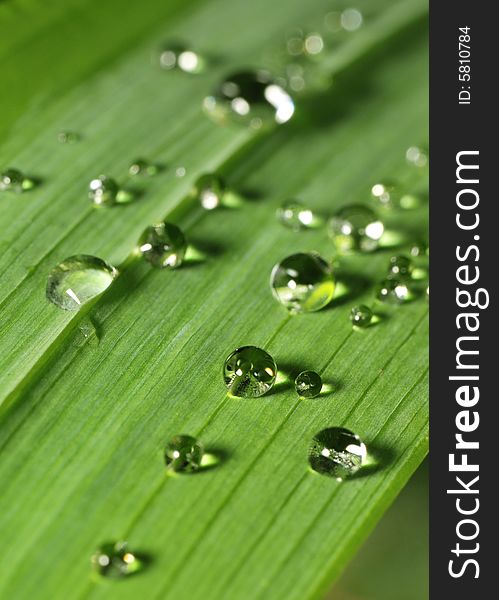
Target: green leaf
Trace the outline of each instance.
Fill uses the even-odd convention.
[[[330,259],[333,251],[324,229],[295,234],[279,225],[273,214],[284,198],[298,197],[328,215],[342,204],[365,199],[377,178],[399,178],[412,187],[415,178],[403,161],[406,147],[427,140],[427,75],[424,1],[373,1],[365,4],[366,22],[360,31],[344,36],[323,63],[335,81],[330,91],[307,93],[297,104],[297,115],[290,123],[263,134],[212,124],[200,110],[201,100],[225,73],[241,66],[260,66],[283,45],[286,32],[296,26],[320,28],[326,8],[322,2],[236,3],[226,0],[192,3],[71,1],[47,7],[28,0],[0,4],[0,22],[5,33],[0,61],[7,97],[0,155],[3,167],[14,166],[41,180],[40,187],[20,196],[1,193],[0,380],[1,540],[8,540],[8,559],[1,562],[0,594],[8,598],[226,598],[306,598],[320,596],[409,478],[427,452],[427,303],[421,298],[390,312],[375,327],[353,332],[348,317],[352,303],[372,302],[374,287],[385,271],[390,250],[344,259],[339,276],[346,294],[318,314],[290,317],[272,298],[267,282],[273,264],[295,250],[317,250]],[[121,274],[105,294],[81,313],[65,313],[44,300],[46,274],[63,258],[78,253],[94,254],[120,267]],[[363,438],[374,462],[360,477],[341,484],[307,470],[307,447],[317,430],[336,425],[349,427]],[[263,346],[276,358],[282,378],[270,395],[251,400],[227,398],[221,376],[222,361],[235,347],[247,344]],[[197,258],[174,272],[155,271],[140,261],[133,250],[144,227],[165,217],[183,227]],[[159,175],[144,182],[138,202],[108,210],[94,210],[85,196],[89,180],[103,172],[123,181],[130,161],[142,155],[168,167]],[[123,583],[94,580],[88,560],[98,543],[121,538],[152,558],[145,571]],[[221,462],[214,468],[186,477],[166,477],[161,453],[167,440],[178,433],[198,435]],[[150,61],[151,53],[166,39],[186,39],[212,61],[204,74],[163,73]],[[241,199],[239,208],[204,212],[188,193],[198,174],[220,170]],[[298,400],[288,375],[306,368],[317,370],[334,390],[314,400]],[[388,225],[414,239],[426,231],[426,210],[422,209],[389,217]],[[56,133],[66,129],[82,134],[81,143],[59,145]],[[91,317],[99,335],[86,340],[80,331]],[[175,167],[184,166],[186,177],[175,177]]]

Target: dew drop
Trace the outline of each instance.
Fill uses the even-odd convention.
[[[197,179],[193,186],[192,193],[199,201],[202,207],[207,210],[212,210],[220,206],[226,189],[226,185],[222,178],[215,174],[205,174]]]
[[[318,396],[322,389],[322,380],[319,374],[313,371],[308,370],[300,373],[295,380],[295,390],[300,397],[307,398],[314,398]]]
[[[140,176],[151,177],[158,174],[160,169],[158,165],[150,162],[144,159],[139,158],[135,160],[130,164],[129,169],[129,174],[133,176]]]
[[[280,222],[287,227],[296,231],[315,227],[319,223],[320,219],[308,208],[300,202],[296,200],[290,200],[285,202],[277,209],[276,214],[277,217]]]
[[[186,174],[186,168],[182,166],[178,166],[175,170],[175,176],[178,178],[183,178]]]
[[[121,578],[129,576],[140,571],[144,567],[144,562],[140,557],[129,550],[126,542],[122,541],[116,542],[108,542],[101,545],[91,558],[92,565],[95,571],[106,578]]]
[[[10,168],[0,173],[0,191],[9,191],[17,193],[21,193],[29,190],[36,186],[35,180],[25,176],[19,169]]]
[[[89,198],[94,204],[100,206],[102,205],[107,206],[111,206],[117,203],[117,199],[120,188],[114,179],[104,175],[100,175],[100,176],[90,181],[89,188]]]
[[[290,120],[294,112],[294,102],[287,92],[265,71],[242,71],[227,77],[217,88],[214,93],[204,99],[203,106],[208,115],[217,123],[224,124],[231,122],[240,123],[254,129],[258,129],[273,122],[281,124]]]
[[[57,265],[49,274],[46,289],[46,296],[48,300],[65,310],[78,310],[80,306],[102,293],[109,287],[119,273],[115,268],[100,258],[87,255],[76,255],[66,259]]]
[[[57,139],[59,143],[63,144],[67,144],[69,145],[74,144],[80,141],[82,137],[78,133],[70,131],[62,131],[57,134]]]
[[[331,266],[319,254],[312,253],[299,253],[291,255],[275,265],[271,273],[270,284],[274,297],[292,313],[318,311],[327,305],[332,299],[335,287],[335,282]]]
[[[160,268],[174,268],[178,267],[182,264],[187,248],[187,243],[184,235],[180,228],[173,224],[166,222],[147,227],[140,238],[138,244],[138,249],[144,258],[155,267]]]
[[[181,434],[174,437],[167,443],[164,453],[165,462],[169,470],[175,472],[182,472],[187,473],[197,471],[201,466],[204,453],[204,448],[202,443],[195,437]]]
[[[380,301],[395,304],[400,304],[410,299],[411,295],[406,282],[403,279],[391,277],[384,280],[378,285],[377,297]]]
[[[91,318],[85,318],[78,324],[78,329],[77,336],[75,342],[75,346],[81,347],[88,343],[92,345],[97,345],[99,341],[99,336],[97,328]]]
[[[388,276],[397,279],[403,280],[404,279],[410,279],[413,269],[412,261],[408,257],[402,256],[392,256],[389,261],[388,272]]]
[[[277,366],[272,356],[262,349],[254,346],[245,346],[236,349],[228,356],[224,363],[223,376],[225,385],[231,394],[235,396],[248,398],[261,396],[269,391],[274,385],[277,373]]]
[[[366,206],[360,205],[350,205],[344,207],[334,216],[330,220],[328,226],[329,234],[338,251],[342,252],[357,251],[362,251],[369,252],[375,250],[378,246],[384,231],[384,226],[373,211]]]
[[[373,312],[368,306],[364,305],[359,305],[352,308],[350,315],[350,319],[353,325],[362,328],[368,327],[371,322],[373,317]]]
[[[172,43],[165,46],[161,51],[159,57],[159,63],[162,69],[170,71],[169,70],[177,69],[187,73],[196,74],[202,72],[205,66],[205,61],[201,55],[193,50],[181,44]]]
[[[316,434],[313,438],[309,450],[309,463],[312,469],[318,473],[333,477],[340,481],[352,476],[360,469],[367,456],[366,448],[364,444],[357,435],[347,429],[334,427],[325,429]]]
[[[409,164],[417,167],[421,168],[426,166],[428,162],[428,156],[425,150],[416,146],[412,146],[407,149],[406,154],[406,159]]]

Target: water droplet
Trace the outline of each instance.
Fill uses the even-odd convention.
[[[414,166],[421,168],[426,166],[428,162],[428,156],[425,150],[416,146],[412,146],[407,149],[406,154],[406,159],[408,163]]]
[[[424,256],[428,254],[428,249],[427,245],[423,242],[415,242],[410,248],[410,253],[412,257],[420,257]]]
[[[192,192],[194,196],[198,199],[202,207],[207,210],[212,210],[220,206],[226,189],[225,183],[222,178],[214,174],[205,174],[198,178],[194,184]]]
[[[340,481],[353,475],[359,470],[366,458],[367,454],[366,447],[357,435],[347,429],[334,427],[325,429],[316,434],[313,439],[309,451],[309,463],[312,469],[319,473],[333,477]]]
[[[175,169],[175,176],[179,178],[183,178],[186,174],[186,170],[185,167],[181,166],[180,166]]]
[[[308,208],[304,206],[301,202],[294,200],[285,201],[277,210],[276,215],[280,222],[287,227],[297,231],[304,229],[315,227],[320,219]]]
[[[363,21],[363,17],[361,12],[354,8],[349,8],[342,11],[340,20],[342,28],[349,32],[353,32],[357,30],[361,27]]]
[[[144,159],[139,158],[132,162],[129,168],[129,174],[133,176],[142,176],[151,177],[157,174],[160,170],[159,166]]]
[[[200,468],[204,453],[204,448],[202,443],[196,438],[189,435],[177,435],[170,440],[166,446],[164,455],[166,464],[171,471],[178,472],[194,472]]]
[[[298,253],[289,256],[274,266],[271,274],[270,283],[273,294],[277,300],[293,313],[318,311],[327,305],[332,299],[335,287],[335,282],[331,266],[320,256],[315,253]]]
[[[273,358],[264,350],[254,346],[244,346],[233,351],[225,360],[223,374],[225,384],[229,391],[232,395],[246,398],[253,397],[258,397],[268,392],[274,385],[277,373],[277,367]]]
[[[393,207],[397,203],[399,199],[399,195],[396,187],[393,183],[377,183],[372,186],[371,190],[371,194],[374,200],[375,200],[383,207]]]
[[[382,281],[378,287],[377,298],[381,301],[394,304],[400,304],[410,299],[410,291],[405,281],[397,278],[389,278]]]
[[[128,549],[126,542],[121,541],[117,542],[108,542],[101,545],[91,558],[92,567],[101,575],[110,578],[120,578],[128,576],[138,572],[143,568],[144,562],[135,554]]]
[[[0,174],[0,191],[10,191],[20,193],[27,191],[35,187],[35,181],[27,177],[20,171],[13,168],[9,168]]]
[[[59,143],[64,144],[74,144],[80,141],[81,140],[81,136],[77,133],[69,131],[62,131],[57,134],[57,139]]]
[[[78,324],[78,334],[75,341],[75,346],[81,347],[88,343],[92,345],[97,345],[99,341],[99,335],[96,327],[93,322],[91,318],[85,318]]]
[[[138,245],[139,250],[145,259],[155,267],[160,268],[175,268],[181,265],[187,249],[187,243],[184,234],[176,225],[167,222],[164,222],[148,227],[143,233],[139,240]]]
[[[410,278],[413,268],[412,261],[408,257],[402,256],[392,256],[389,261],[388,273],[389,277],[393,277],[401,280]]]
[[[281,124],[287,122],[294,114],[294,102],[287,92],[264,71],[242,71],[234,74],[223,81],[212,95],[205,98],[203,105],[206,112],[214,121],[223,124],[231,121],[241,123],[255,129],[274,122]]]
[[[178,69],[187,73],[196,74],[201,72],[205,66],[205,62],[202,56],[193,50],[181,44],[170,44],[164,47],[160,53],[159,60],[161,68],[168,70]]]
[[[46,289],[46,298],[64,310],[78,310],[80,306],[102,293],[109,287],[119,273],[115,268],[100,258],[87,255],[76,255],[66,259],[57,265],[49,274]]]
[[[313,371],[308,370],[300,373],[295,380],[295,390],[300,397],[309,398],[314,398],[318,396],[322,389],[322,380],[319,374]]]
[[[337,249],[341,252],[346,252],[359,250],[368,252],[376,249],[383,234],[384,230],[383,224],[371,209],[362,205],[350,205],[344,207],[334,216],[329,220],[329,233]]]
[[[89,187],[89,197],[95,205],[103,205],[110,206],[116,203],[118,194],[120,190],[118,185],[114,179],[101,174],[98,178],[91,180]]]
[[[371,309],[365,305],[360,305],[352,308],[350,315],[350,319],[353,325],[362,328],[366,327],[370,324],[373,317],[373,313]]]

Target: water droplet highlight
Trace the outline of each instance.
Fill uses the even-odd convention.
[[[344,207],[334,216],[330,220],[328,226],[329,234],[337,250],[341,252],[360,251],[369,252],[375,250],[378,246],[384,231],[384,225],[378,218],[374,211],[366,206],[360,205],[350,205]]]
[[[278,220],[287,227],[295,231],[316,227],[320,220],[311,210],[298,201],[294,200],[290,200],[285,202],[277,209],[276,214]]]
[[[235,396],[248,398],[261,396],[268,392],[274,385],[277,373],[277,367],[273,358],[264,350],[254,346],[245,346],[236,349],[228,356],[224,363],[223,373],[224,383],[231,394]]]
[[[309,451],[309,463],[312,469],[318,473],[333,477],[340,481],[352,476],[360,469],[367,456],[367,451],[364,444],[357,435],[347,429],[334,427],[325,429],[316,434],[313,439]]]
[[[203,208],[207,210],[212,210],[220,206],[226,189],[226,185],[222,178],[214,174],[206,174],[199,177],[193,185],[192,193],[198,200]]]
[[[363,328],[367,327],[371,322],[373,317],[373,312],[368,306],[364,305],[360,305],[352,308],[350,315],[350,319],[353,325],[358,327]]]
[[[200,73],[204,68],[205,62],[202,56],[193,50],[181,44],[174,44],[176,43],[165,46],[160,52],[159,61],[161,68],[165,70],[170,70],[177,69],[187,73],[194,74]]]
[[[143,233],[138,242],[138,249],[144,258],[155,267],[160,268],[177,268],[182,264],[187,248],[187,243],[184,235],[180,228],[171,223],[163,222],[158,224],[148,227]]]
[[[208,115],[217,123],[237,122],[256,129],[274,122],[281,124],[290,120],[294,112],[294,103],[289,94],[264,71],[242,71],[234,74],[225,79],[218,87],[213,94],[205,98],[203,106]]]
[[[335,287],[335,282],[331,266],[319,254],[312,253],[299,253],[291,255],[275,265],[271,273],[270,284],[274,297],[292,313],[318,311],[327,305],[332,299]]]
[[[295,380],[295,390],[300,397],[307,398],[314,398],[318,396],[322,389],[322,380],[319,374],[313,371],[308,370],[300,373]]]
[[[141,570],[145,563],[135,554],[129,550],[126,542],[119,541],[105,543],[101,545],[91,558],[92,565],[96,572],[107,578],[120,578],[129,576]]]
[[[104,175],[100,175],[100,176],[90,181],[89,188],[89,199],[96,205],[113,206],[117,201],[117,197],[120,190],[118,185],[114,179]]]
[[[181,434],[174,437],[167,443],[164,454],[165,462],[169,470],[179,473],[188,473],[196,471],[201,467],[204,451],[203,445],[196,437]]]
[[[8,191],[17,193],[21,193],[29,190],[35,187],[35,181],[32,179],[25,176],[19,169],[10,168],[0,173],[0,191]]]
[[[57,265],[49,274],[46,289],[46,295],[47,299],[64,310],[78,310],[80,306],[104,292],[118,275],[118,271],[111,265],[98,257],[86,255],[76,255],[66,259]]]

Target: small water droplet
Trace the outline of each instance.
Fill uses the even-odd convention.
[[[417,167],[421,168],[426,166],[428,162],[428,156],[426,151],[419,147],[415,146],[412,146],[407,149],[406,154],[406,159],[409,164]]]
[[[174,472],[183,472],[185,473],[197,471],[201,466],[204,453],[204,448],[202,443],[195,437],[188,435],[176,435],[167,443],[164,454],[165,462],[168,469]]]
[[[295,200],[290,200],[285,202],[277,209],[276,214],[277,217],[280,222],[287,227],[296,231],[315,227],[320,223],[321,219],[302,203]]]
[[[187,73],[196,74],[202,72],[205,66],[205,61],[199,53],[181,44],[174,43],[166,45],[161,51],[159,58],[160,67],[166,70],[170,70],[177,69]]]
[[[415,242],[410,248],[410,253],[412,257],[422,257],[427,255],[428,253],[428,245],[423,242]]]
[[[160,268],[176,268],[182,264],[187,248],[187,243],[184,235],[180,228],[173,224],[167,222],[164,222],[148,227],[143,233],[138,242],[138,248],[143,257],[155,267]]]
[[[318,396],[322,389],[322,380],[319,374],[313,371],[308,370],[300,373],[295,380],[295,390],[300,397],[307,398],[314,398]]]
[[[129,168],[129,174],[133,176],[142,176],[151,177],[157,174],[160,169],[158,165],[150,162],[144,159],[139,158],[132,162]]]
[[[203,105],[206,112],[217,123],[237,122],[248,126],[254,129],[258,129],[273,122],[281,124],[290,120],[294,112],[294,102],[287,92],[265,71],[242,71],[227,77],[217,88],[213,94],[205,98]]]
[[[102,293],[109,287],[119,273],[115,268],[100,258],[87,255],[76,255],[66,259],[57,265],[49,274],[46,289],[46,296],[48,300],[65,310],[78,310],[80,306]]]
[[[353,32],[358,30],[362,26],[363,18],[362,13],[358,10],[354,8],[347,8],[342,12],[340,17],[341,25],[343,29],[349,32]]]
[[[352,476],[360,469],[367,456],[366,448],[364,444],[357,435],[347,429],[334,427],[325,429],[316,434],[313,438],[309,450],[309,463],[312,469],[318,473],[333,477],[340,481]]]
[[[89,188],[89,199],[96,205],[104,205],[109,206],[114,205],[117,201],[117,197],[120,190],[119,186],[113,178],[101,174],[100,176],[90,181]]]
[[[186,168],[182,166],[180,166],[175,169],[175,176],[179,178],[183,178],[186,174]]]
[[[223,374],[225,384],[227,388],[232,395],[246,398],[253,397],[258,397],[268,392],[274,385],[277,373],[277,367],[273,358],[264,350],[254,346],[246,346],[235,349],[225,360]]]
[[[350,315],[350,319],[353,325],[362,328],[367,327],[371,323],[373,316],[373,312],[368,306],[364,305],[359,305],[352,308]]]
[[[194,196],[198,199],[202,207],[207,210],[212,210],[220,206],[226,189],[226,185],[222,178],[215,174],[205,174],[198,178],[194,184],[192,192]]]
[[[388,272],[388,276],[397,279],[397,278],[401,280],[406,279],[410,279],[412,272],[413,268],[412,261],[408,257],[402,256],[392,256],[389,261]]]
[[[78,329],[77,336],[75,342],[75,346],[81,347],[88,343],[92,345],[97,345],[99,341],[99,337],[97,328],[93,322],[91,318],[85,318],[78,324]]]
[[[138,572],[143,568],[144,564],[140,557],[129,550],[126,542],[120,541],[116,542],[108,542],[101,545],[91,558],[92,565],[96,572],[105,577],[110,578],[120,578],[128,576]]]
[[[64,144],[74,144],[80,141],[81,140],[81,136],[77,133],[70,131],[62,131],[57,134],[57,139],[59,143]]]
[[[36,184],[35,180],[25,176],[19,169],[10,168],[0,173],[0,191],[11,191],[17,193],[21,193],[32,189]]]
[[[344,207],[334,216],[330,220],[328,226],[329,234],[338,251],[342,252],[359,251],[369,252],[375,250],[378,246],[384,231],[383,224],[372,210],[366,206],[360,205],[350,205]]]
[[[377,298],[381,301],[394,304],[400,304],[410,299],[411,297],[410,291],[406,283],[403,279],[393,278],[394,277],[383,280],[379,285],[377,293]]]
[[[327,305],[332,299],[335,287],[335,282],[332,269],[328,262],[316,253],[298,253],[289,256],[275,265],[271,273],[270,284],[274,297],[292,313],[318,311]]]

